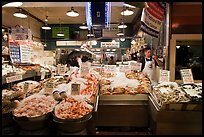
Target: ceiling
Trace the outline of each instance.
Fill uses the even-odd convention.
[[[81,24],[86,22],[86,2],[23,2],[23,5],[21,6],[20,7],[39,19],[44,22],[46,15],[48,16],[48,24]],[[111,2],[111,23],[119,23],[121,22],[122,16],[120,13],[122,11],[124,2]],[[127,23],[132,23],[132,22],[137,14],[141,14],[137,12],[141,12],[140,8],[136,8],[138,7],[134,8],[130,8],[134,11],[134,14],[129,16],[125,16],[124,18],[124,22]],[[66,15],[66,12],[72,8],[70,7],[74,7],[74,10],[78,12],[80,16],[76,17],[70,17]]]

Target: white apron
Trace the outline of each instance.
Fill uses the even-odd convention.
[[[145,65],[143,71],[145,74],[146,72],[152,84],[153,83],[154,85],[157,84],[156,70],[155,63],[154,59],[151,60],[153,61],[146,61],[146,58],[145,61]]]

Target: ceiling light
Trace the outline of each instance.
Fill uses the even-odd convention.
[[[125,40],[125,38],[120,38],[120,41],[124,42]]]
[[[23,18],[27,18],[27,15],[21,10],[23,9],[20,9],[12,15],[16,16],[15,17]]]
[[[66,13],[66,15],[71,17],[75,17],[79,16],[79,13],[73,9],[75,8],[73,7],[71,7],[71,10]]]
[[[61,36],[60,37],[64,36],[64,33],[60,32],[61,33],[57,33],[57,36]]]
[[[88,29],[88,25],[87,27],[85,24],[84,22],[83,25],[82,25],[78,28],[83,29]]]
[[[1,7],[18,7],[22,5],[24,3],[22,2],[10,2],[8,3]]]
[[[119,28],[127,28],[127,25],[123,24],[125,23],[120,23],[118,27]]]
[[[48,21],[48,16],[46,16],[45,23],[45,25],[41,27],[42,29],[46,30],[50,30],[52,28],[50,27],[49,27],[47,23]]]
[[[115,35],[119,36],[124,36],[124,33],[120,32]]]
[[[131,44],[135,45],[133,44],[136,44],[135,40],[133,40],[132,39]]]
[[[88,33],[90,34],[87,34],[88,37],[93,37],[95,35]]]
[[[126,6],[126,9],[121,12],[121,15],[128,16],[133,14],[134,12],[128,8]]]

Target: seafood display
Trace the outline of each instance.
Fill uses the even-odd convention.
[[[191,98],[192,102],[202,102],[202,83],[196,83],[194,84],[186,84],[182,85],[182,86],[184,90]]]
[[[153,87],[153,92],[152,92],[154,97],[155,97],[160,106],[162,106],[164,104],[179,103],[183,103],[190,102],[191,100],[189,96],[182,90],[182,87],[179,87],[177,83],[173,82],[166,82],[159,84]]]
[[[76,119],[81,118],[87,114],[91,112],[92,112],[93,107],[85,101],[83,100],[78,100],[72,97],[68,97],[66,98],[58,104],[55,106],[54,113],[57,118],[64,119]]]
[[[100,94],[102,95],[106,95],[123,94],[132,94],[145,93],[149,93],[150,91],[150,81],[146,75],[144,73],[140,72],[130,72],[126,73],[122,72],[118,72],[112,77],[103,77],[99,80],[100,86]]]
[[[31,117],[36,117],[41,116],[48,113],[49,112],[53,111],[53,109],[55,106],[57,102],[54,100],[52,96],[47,96],[38,94],[34,94],[26,98],[19,102],[19,103],[15,109],[13,111],[13,115],[17,117],[24,117],[22,116]]]

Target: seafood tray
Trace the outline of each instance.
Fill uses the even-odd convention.
[[[173,82],[164,82],[166,83],[159,84],[153,87],[153,91],[150,94],[155,101],[157,105],[160,109],[161,110],[173,110],[178,111],[195,110],[200,110],[200,106],[197,105],[199,104],[192,103],[191,98],[188,94],[186,94],[182,87],[179,87],[177,83]]]

